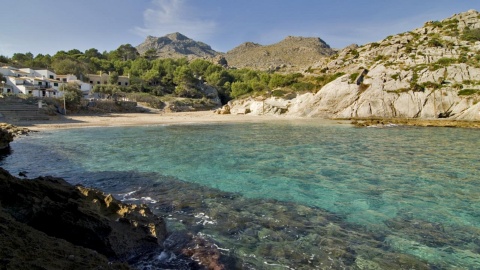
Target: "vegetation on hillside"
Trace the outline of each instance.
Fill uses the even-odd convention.
[[[247,95],[270,95],[275,89],[282,88],[282,93],[303,92],[310,92],[318,90],[324,85],[339,76],[336,74],[314,77],[305,76],[301,73],[281,74],[274,71],[259,71],[248,69],[230,69],[203,59],[197,59],[190,61],[185,58],[175,59],[153,59],[150,54],[140,55],[135,48],[126,43],[113,51],[100,53],[97,49],[92,48],[82,52],[76,49],[57,52],[54,56],[39,54],[35,56],[31,53],[15,53],[12,57],[0,56],[0,60],[4,64],[19,67],[30,67],[36,69],[49,69],[60,75],[73,74],[84,81],[89,82],[88,74],[110,73],[110,81],[105,85],[95,85],[93,91],[109,97],[119,93],[134,97],[142,97],[142,100],[148,99],[147,104],[160,102],[153,97],[174,97],[192,99],[207,99],[205,92],[201,91],[202,85],[206,84],[216,89],[223,104],[232,99]],[[117,85],[118,76],[130,76],[130,86],[121,86]],[[151,96],[146,99],[145,95]]]

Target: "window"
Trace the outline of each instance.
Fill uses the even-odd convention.
[[[41,87],[42,83],[43,82],[38,82],[38,86],[39,84]]]
[[[53,85],[58,87],[58,83],[53,83],[55,84]]]
[[[93,81],[88,82],[91,84],[93,84]]]
[[[54,76],[52,75],[49,76],[50,79],[54,79]]]
[[[121,85],[121,82],[118,82],[118,85]]]
[[[125,86],[128,86],[128,82],[125,82]]]
[[[100,84],[100,81],[97,81],[97,84]]]

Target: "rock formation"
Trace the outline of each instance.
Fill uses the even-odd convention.
[[[0,247],[0,269],[129,269],[133,268],[144,269],[226,269],[222,260],[235,264],[235,260],[221,254],[216,245],[208,240],[188,232],[175,232],[168,235],[163,219],[154,215],[147,206],[124,204],[112,197],[97,190],[80,186],[72,186],[62,179],[51,177],[39,177],[35,179],[18,179],[0,167]]]
[[[55,238],[62,239],[78,249],[83,248],[97,251],[102,257],[95,255],[99,260],[109,259],[115,261],[132,260],[137,256],[163,248],[162,244],[166,237],[166,229],[163,219],[154,216],[146,206],[129,205],[119,202],[110,195],[106,195],[99,191],[81,186],[73,186],[61,179],[50,177],[41,177],[31,180],[21,180],[12,176],[0,167],[0,203],[3,220],[2,225],[6,226],[8,220],[23,227],[27,226],[33,238],[33,234],[38,234],[45,238]],[[22,260],[21,255],[13,252],[9,254],[2,254],[2,259],[8,263],[21,263],[17,260]],[[2,247],[8,246],[11,234],[4,231],[2,239]],[[51,257],[62,257],[76,254],[59,254],[57,250]],[[45,249],[52,248],[46,245]]]
[[[207,44],[193,40],[179,33],[173,33],[162,37],[158,37],[148,36],[145,41],[136,47],[137,51],[142,55],[149,50],[153,49],[156,53],[156,56],[160,58],[180,58],[184,57],[191,58],[213,58],[221,54],[215,51]]]
[[[29,132],[28,129],[23,128],[19,128],[10,124],[2,123],[0,123],[0,151],[9,147],[9,143],[12,142],[15,136],[25,134]]]
[[[321,61],[315,66],[317,72],[308,76],[319,76],[323,74],[338,74],[338,78],[314,93],[300,94],[292,99],[270,98],[260,101],[251,99],[232,101],[229,106],[232,113],[248,111],[253,114],[282,114],[298,116],[336,118],[372,118],[376,117],[389,118],[446,118],[462,120],[480,120],[480,12],[470,10],[439,22],[427,22],[425,26],[406,33],[388,37],[381,41],[360,46],[352,45],[342,50],[328,62]],[[364,69],[370,70],[357,86],[357,82]]]

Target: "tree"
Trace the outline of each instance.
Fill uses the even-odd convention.
[[[230,92],[231,97],[236,98],[242,95],[252,92],[253,90],[249,84],[245,82],[233,82],[231,85],[231,94]]]
[[[161,77],[160,73],[158,69],[153,68],[142,74],[141,78],[145,81],[152,85],[157,85],[160,81]]]
[[[154,60],[157,56],[157,53],[156,49],[152,48],[148,49],[144,54],[143,57],[150,61]]]
[[[0,55],[0,63],[6,63],[4,64],[10,63],[11,59],[3,55]]]
[[[130,44],[125,44],[120,46],[116,49],[116,50],[109,53],[109,59],[114,60],[123,60],[125,61],[130,60],[134,60],[138,58],[139,54],[136,48],[134,47]]]
[[[70,50],[66,53],[70,56],[75,58],[79,58],[79,57],[83,56],[83,54],[80,50],[76,49],[71,49],[73,50]]]
[[[64,75],[69,74],[73,74],[80,78],[82,74],[85,74],[87,69],[85,64],[79,61],[74,59],[67,58],[65,59],[59,60],[52,62],[52,66],[54,70],[57,74],[62,74]]]
[[[177,67],[174,73],[174,77],[173,81],[176,85],[187,84],[189,85],[194,83],[196,82],[196,78],[194,77],[191,69],[187,66],[181,66]]]
[[[132,62],[131,68],[130,72],[135,76],[138,77],[145,72],[151,68],[151,65],[149,61],[144,58],[138,58],[133,61]]]
[[[189,66],[195,76],[199,77],[203,77],[208,69],[209,65],[214,65],[210,62],[199,58],[190,62]]]
[[[118,82],[119,76],[118,72],[114,71],[113,70],[110,74],[109,79],[109,84],[116,85]]]
[[[222,87],[228,82],[232,82],[233,81],[233,77],[226,71],[224,70],[219,70],[221,71],[214,72],[208,75],[206,78],[207,83],[213,86]]]
[[[29,52],[24,54],[22,53],[14,53],[12,57],[12,61],[25,66],[32,66],[34,57],[32,53]]]
[[[66,107],[71,109],[73,108],[77,108],[80,106],[82,98],[83,98],[83,94],[78,84],[74,83],[69,83],[67,84],[62,86],[62,90],[64,91],[64,95],[66,106]]]
[[[104,59],[104,57],[97,49],[93,48],[86,50],[84,53],[85,58],[88,59],[93,58]]]
[[[42,68],[46,68],[50,67],[52,62],[52,58],[49,54],[45,55],[41,54],[37,54],[33,60],[33,67]]]

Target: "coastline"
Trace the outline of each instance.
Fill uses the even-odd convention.
[[[320,119],[289,116],[267,115],[245,115],[217,114],[212,111],[195,111],[197,112],[152,113],[116,113],[96,115],[72,115],[62,116],[55,119],[40,122],[36,121],[28,121],[12,123],[14,125],[26,128],[33,131],[37,131],[55,129],[83,128],[94,127],[140,126],[159,125],[207,124],[220,123],[246,123],[295,120],[317,120],[321,123],[335,123],[350,124],[350,121],[340,120]]]
[[[212,111],[195,111],[193,112],[168,112],[120,113],[98,114],[75,114],[64,116],[57,116],[45,121],[29,121],[13,122],[5,121],[6,123],[33,131],[38,131],[56,129],[85,128],[94,127],[146,126],[153,125],[180,125],[203,124],[226,123],[256,123],[276,121],[312,121],[322,124],[345,124],[360,127],[374,126],[379,127],[391,125],[426,127],[445,127],[468,128],[480,128],[480,121],[467,121],[444,119],[391,118],[336,118],[332,119],[304,117],[284,115],[217,114]]]

